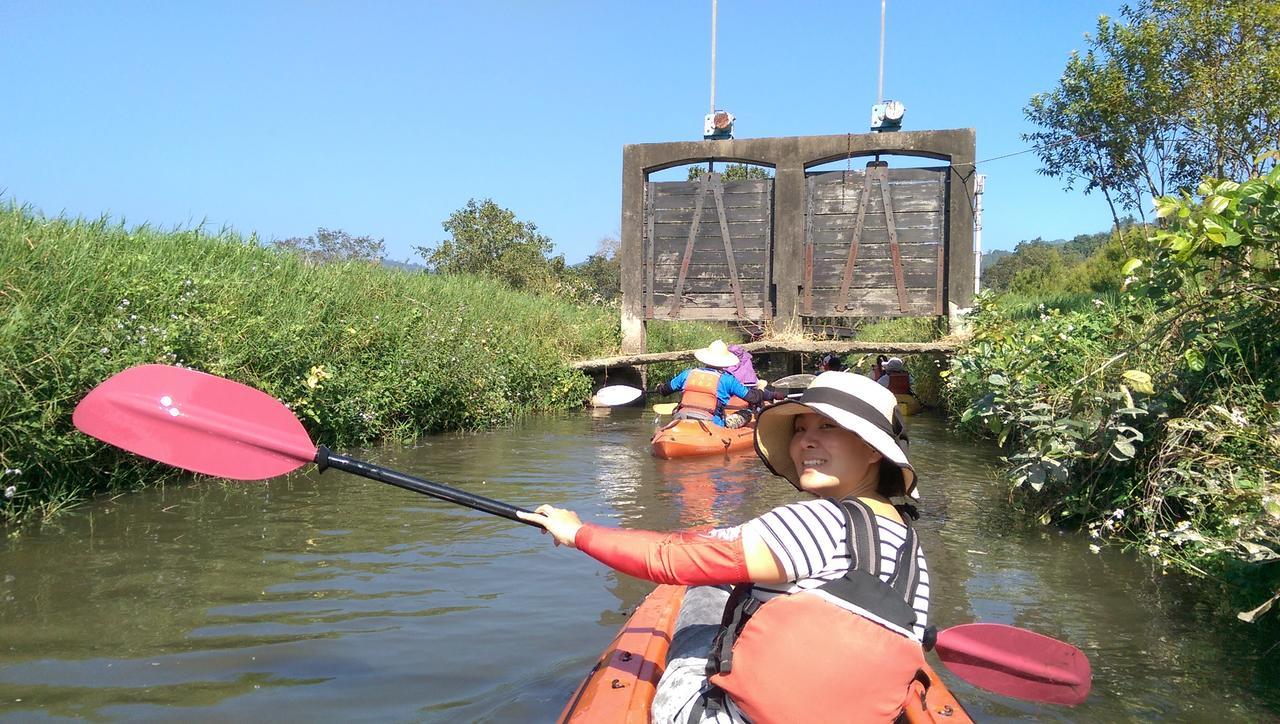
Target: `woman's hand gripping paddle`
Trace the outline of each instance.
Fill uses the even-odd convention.
[[[314,445],[298,419],[281,402],[258,390],[223,378],[188,369],[161,365],[143,365],[122,371],[97,386],[78,405],[72,418],[76,427],[87,434],[128,451],[193,472],[230,479],[257,480],[284,474],[309,463],[341,470],[540,528],[518,514],[527,510],[340,455]],[[1011,697],[1062,704],[1076,704],[1087,698],[1091,677],[1087,657],[1072,646],[1026,630],[994,624],[966,624],[940,632],[936,647],[940,659],[960,678],[982,688]]]
[[[309,463],[337,469],[537,527],[541,527],[518,516],[527,510],[330,452],[326,447],[317,448],[295,415],[279,401],[258,390],[230,380],[189,369],[154,364],[134,367],[116,374],[93,389],[76,407],[72,421],[82,432],[139,455],[197,473],[239,480],[258,480],[281,475]]]

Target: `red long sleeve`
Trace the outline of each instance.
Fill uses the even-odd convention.
[[[632,576],[659,583],[696,585],[748,582],[748,577],[742,539],[726,540],[704,535],[684,533],[671,534],[623,529],[584,524],[575,535],[574,545],[580,550],[614,569]]]

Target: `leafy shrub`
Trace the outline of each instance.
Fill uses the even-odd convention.
[[[615,312],[514,291],[500,282],[472,276],[446,276],[391,270],[361,262],[312,265],[297,255],[269,249],[231,233],[210,234],[201,229],[169,232],[111,224],[106,220],[47,219],[12,205],[0,209],[0,469],[5,470],[0,519],[14,520],[32,512],[51,511],[99,491],[121,490],[176,474],[85,437],[71,427],[71,410],[87,391],[113,373],[141,363],[176,364],[222,375],[264,390],[291,406],[318,442],[341,447],[444,430],[501,424],[523,414],[581,404],[591,391],[589,379],[567,366],[568,360],[612,353],[620,342]]]
[[[1136,257],[1120,266],[1127,292],[1067,310],[1041,305],[1034,316],[989,294],[980,297],[974,320],[976,334],[948,371],[947,394],[961,414],[962,428],[996,437],[1007,453],[1012,483],[1044,521],[1076,522],[1097,538],[1115,537],[1170,565],[1231,582],[1236,596],[1253,601],[1280,586],[1280,483],[1276,463],[1280,449],[1280,342],[1273,331],[1280,311],[1280,167],[1247,182],[1207,181],[1192,195],[1157,200],[1159,215],[1174,222],[1151,236],[1155,246],[1145,260]]]

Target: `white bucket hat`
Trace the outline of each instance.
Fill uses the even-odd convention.
[[[772,473],[786,479],[799,489],[799,475],[792,460],[789,448],[794,432],[794,416],[811,412],[823,415],[858,436],[882,455],[884,459],[898,466],[902,472],[905,489],[912,498],[918,499],[914,469],[906,456],[908,441],[895,395],[878,383],[865,376],[847,372],[833,371],[818,375],[798,400],[790,400],[773,405],[759,414],[755,438],[756,451]]]
[[[885,371],[893,372],[898,371],[904,371],[906,368],[904,361],[900,358],[896,357],[891,357],[882,366]]]
[[[721,340],[714,340],[708,347],[696,350],[693,354],[697,360],[710,367],[719,368],[728,367],[738,364],[739,358],[729,350],[725,342]]]

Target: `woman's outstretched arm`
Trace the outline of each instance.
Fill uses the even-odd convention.
[[[786,575],[780,562],[760,537],[748,530],[730,538],[689,532],[665,533],[583,524],[574,512],[543,504],[532,514],[520,514],[523,518],[537,523],[554,536],[556,544],[577,548],[614,569],[632,576],[656,582],[694,585],[750,582],[775,583],[786,581]]]

